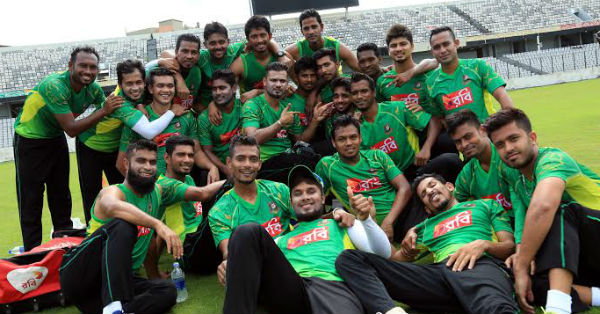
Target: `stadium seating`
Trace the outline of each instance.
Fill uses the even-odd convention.
[[[567,47],[527,52],[515,54],[510,54],[503,56],[529,66],[533,67],[543,72],[548,73],[571,71],[587,68],[600,66],[600,51],[597,44],[587,44],[587,45]]]

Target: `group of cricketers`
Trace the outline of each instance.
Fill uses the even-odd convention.
[[[193,33],[178,36],[174,51],[162,52],[160,58],[145,65],[139,60],[124,60],[117,65],[118,87],[107,97],[96,81],[100,57],[93,47],[78,47],[71,53],[67,71],[46,76],[28,96],[15,124],[14,148],[19,212],[24,246],[27,251],[42,243],[41,215],[45,189],[55,231],[72,229],[67,136],[75,137],[79,180],[87,226],[86,240],[65,254],[60,270],[60,285],[67,299],[85,313],[164,313],[176,304],[176,288],[158,263],[165,250],[189,272],[216,275],[225,288],[224,313],[255,313],[259,307],[271,313],[406,313],[397,301],[418,312],[535,313],[534,306],[543,306],[546,313],[567,314],[600,305],[600,251],[594,245],[600,238],[600,177],[559,148],[539,147],[529,117],[511,101],[502,78],[482,59],[458,59],[459,41],[450,27],[433,28],[429,38],[433,57],[416,64],[412,56],[414,45],[410,28],[393,24],[384,36],[393,65],[382,68],[379,48],[370,42],[360,45],[355,53],[337,39],[323,35],[324,25],[319,13],[311,8],[300,15],[299,24],[303,39],[281,50],[265,17],[253,15],[244,26],[246,40],[232,44],[225,26],[215,21],[204,26],[203,41]],[[493,98],[502,108],[494,112]],[[90,107],[93,113],[77,118]],[[110,186],[102,187],[103,173]],[[342,65],[353,73],[341,73]]]

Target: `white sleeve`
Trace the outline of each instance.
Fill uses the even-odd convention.
[[[150,123],[146,116],[142,116],[138,122],[131,129],[146,139],[152,139],[163,131],[169,124],[175,115],[171,110],[168,110],[159,118],[151,122]]]
[[[376,254],[385,258],[389,258],[391,255],[391,245],[384,231],[377,225],[370,216],[365,221],[355,220],[354,225],[346,230],[350,239],[356,248],[362,251]]]

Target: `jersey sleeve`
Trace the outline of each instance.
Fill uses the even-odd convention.
[[[163,177],[157,182],[161,188],[161,205],[167,206],[184,201],[185,201],[185,194],[187,190],[190,186],[182,182],[171,178]]]
[[[521,241],[524,225],[526,214],[527,207],[526,206],[515,192],[513,188],[509,186],[509,190],[515,221],[515,225],[514,232],[516,245],[522,242]]]
[[[295,211],[294,211],[292,206],[291,204],[290,191],[287,185],[280,183],[277,184],[277,189],[279,194],[283,209],[286,212],[290,219],[296,219]]]
[[[500,75],[496,72],[494,70],[485,60],[479,59],[478,70],[480,76],[482,80],[483,85],[490,94],[494,92],[498,88],[507,84]]]
[[[93,103],[96,108],[100,108],[103,103],[104,103],[106,99],[106,95],[105,95],[103,90],[101,86],[96,83],[92,85],[95,87],[94,92],[94,99]]]
[[[46,105],[53,114],[66,114],[71,113],[71,109],[69,105],[70,94],[70,90],[64,83],[56,79],[44,81],[38,88],[38,91],[44,100]]]
[[[467,201],[471,195],[469,187],[469,180],[471,177],[471,173],[470,164],[466,164],[463,168],[458,175],[456,180],[455,185],[454,195],[457,201],[462,202]]]
[[[433,83],[433,79],[428,78],[426,81],[426,86],[425,91],[429,100],[428,112],[435,116],[443,117],[445,115],[444,113],[443,106],[435,97],[435,93],[434,89],[432,85]],[[428,76],[433,76],[433,74],[429,74]]]
[[[155,69],[159,67],[158,60],[158,59],[151,61],[146,64],[145,69],[146,74],[145,72],[146,77],[149,77],[150,72]]]
[[[251,127],[260,128],[260,123],[262,116],[260,109],[257,103],[251,100],[242,108],[242,128]]]
[[[246,44],[246,40],[244,40],[242,41],[237,43],[231,44],[227,49],[231,51],[232,59],[234,59],[240,56],[244,51]]]
[[[119,147],[119,151],[125,152],[130,143],[136,139],[137,139],[137,133],[134,132],[130,127],[126,126],[125,126],[122,131],[121,136]]]
[[[198,128],[196,120],[191,113],[189,113],[185,115],[185,122],[187,126],[185,135],[194,140],[198,140]]]
[[[377,80],[376,85],[376,101],[378,102],[382,102],[387,101],[390,99],[385,99],[385,96],[383,92],[386,87],[385,86],[385,75],[387,74],[383,73]]]
[[[143,114],[142,112],[134,108],[130,102],[125,102],[121,107],[112,112],[110,116],[118,119],[123,122],[126,127],[133,128],[138,121],[142,118]]]
[[[323,190],[324,194],[328,194],[330,189],[331,189],[332,185],[327,174],[327,162],[325,158],[322,158],[318,163],[315,168],[315,172],[323,181]]]
[[[212,207],[208,214],[208,219],[210,228],[213,234],[214,242],[217,247],[222,240],[229,239],[233,230],[232,225],[232,217],[229,211],[233,210],[234,204],[229,204],[226,198],[223,197]]]
[[[397,176],[402,174],[402,172],[394,163],[390,156],[380,150],[373,150],[378,160],[382,165],[385,172],[387,178],[390,182],[394,180]]]
[[[567,154],[561,151],[553,151],[545,154],[540,158],[534,171],[538,182],[546,178],[553,177],[557,177],[566,182],[568,178],[580,173],[581,171],[574,159]]]
[[[491,222],[493,228],[495,232],[502,231],[506,231],[512,233],[514,232],[511,226],[510,219],[508,215],[504,209],[497,201],[493,200],[484,200],[487,204],[489,206]]]
[[[414,112],[410,111],[408,108],[404,107],[404,109],[403,109],[407,124],[411,126],[415,129],[421,131],[425,129],[431,119],[431,114],[423,110],[422,111]]]
[[[197,137],[199,141],[199,144],[205,146],[212,146],[213,144],[210,130],[211,126],[210,122],[208,118],[208,115],[203,112],[198,118],[197,121]]]

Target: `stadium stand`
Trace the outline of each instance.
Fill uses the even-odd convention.
[[[559,48],[505,55],[504,57],[511,59],[523,64],[530,66],[546,73],[551,73],[571,71],[600,66],[600,51],[597,44],[586,44],[588,45],[565,47]]]

